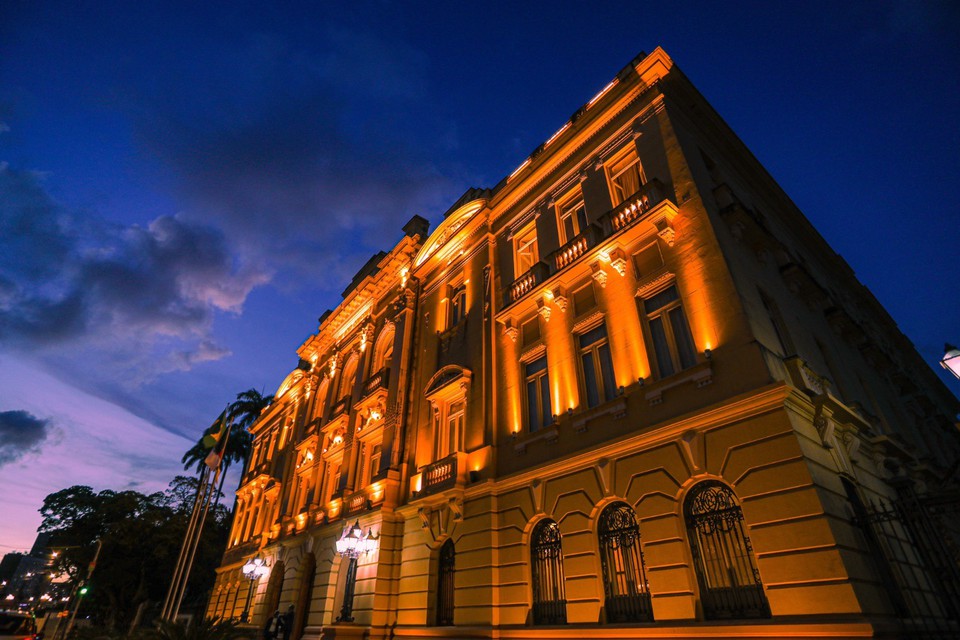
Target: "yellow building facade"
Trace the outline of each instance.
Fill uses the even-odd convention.
[[[238,492],[232,533],[207,613],[238,619],[246,609],[258,627],[277,609],[295,608],[293,637],[522,638],[589,637],[954,637],[960,630],[960,577],[955,519],[960,441],[954,421],[958,404],[879,305],[662,50],[639,56],[496,187],[467,191],[430,234],[425,219],[413,217],[396,246],[371,258],[298,352],[300,363],[278,389],[276,401],[253,426],[254,450]],[[338,543],[356,523],[367,544],[354,562],[338,553]],[[241,569],[253,556],[265,559],[270,574],[251,583]]]

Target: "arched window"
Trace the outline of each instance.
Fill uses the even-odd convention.
[[[531,565],[533,600],[533,624],[566,624],[566,608],[560,528],[555,521],[547,519],[536,524],[531,537]]]
[[[709,619],[770,617],[770,611],[755,562],[750,541],[745,531],[743,513],[732,490],[724,484],[714,481],[704,481],[694,486],[687,495],[684,506],[686,525],[705,618]]]
[[[372,371],[372,375],[385,368],[390,367],[394,345],[395,331],[393,325],[388,325],[382,330],[375,343],[374,352],[374,357]]]
[[[340,400],[351,396],[356,377],[358,360],[356,356],[352,356],[345,365],[341,374],[342,378],[340,384]]]
[[[328,391],[330,382],[328,377],[324,377],[316,390],[314,398],[315,418],[322,422],[325,415]]]
[[[640,544],[640,531],[632,508],[624,502],[616,502],[606,507],[600,515],[598,526],[598,534],[603,574],[606,618],[607,622],[635,622],[652,620],[652,608]]]
[[[437,593],[437,626],[449,626],[454,624],[455,554],[455,547],[452,539],[447,539],[441,547],[439,558]]]

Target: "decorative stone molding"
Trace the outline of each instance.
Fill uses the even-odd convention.
[[[610,266],[622,277],[626,275],[627,262],[626,258],[622,250],[618,249],[610,253]]]
[[[341,358],[341,354],[339,351],[335,351],[331,357],[328,363],[329,373],[332,379],[335,375]]]
[[[607,284],[608,277],[606,272],[601,266],[600,262],[595,262],[591,264],[592,273],[592,277],[600,284],[601,288],[605,288]]]
[[[543,299],[539,299],[541,300],[537,300],[537,311],[542,318],[548,323],[551,315],[551,308],[547,305]]]
[[[666,288],[676,280],[675,274],[669,271],[664,271],[640,282],[635,295],[639,298],[649,298]]]
[[[539,342],[522,353],[519,359],[522,364],[526,364],[535,360],[546,354],[546,347],[543,342]]]
[[[603,312],[597,309],[591,313],[577,320],[572,329],[572,333],[577,334],[581,334],[598,326],[603,322],[604,318]]]
[[[568,300],[566,296],[558,295],[554,295],[554,301],[557,306],[561,312],[565,312],[567,308],[568,304]]]
[[[668,246],[673,247],[675,243],[676,232],[672,223],[665,217],[653,221],[658,236],[665,241]]]
[[[599,417],[606,415],[612,415],[614,419],[620,419],[626,416],[627,411],[626,400],[622,396],[616,399],[580,413],[572,422],[572,426],[575,432],[580,433],[587,431],[587,423]]]
[[[691,368],[660,381],[655,387],[644,395],[652,407],[661,404],[663,399],[662,395],[664,391],[688,382],[693,382],[696,388],[702,388],[712,383],[712,365],[709,361],[698,364]]]

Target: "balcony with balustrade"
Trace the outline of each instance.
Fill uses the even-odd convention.
[[[604,224],[607,236],[617,233],[635,224],[646,217],[667,199],[667,191],[662,182],[656,179],[652,179],[646,183],[635,193],[601,217]]]
[[[390,368],[384,367],[369,377],[363,384],[361,392],[361,398],[365,399],[373,395],[379,391],[387,391],[390,380]]]
[[[678,210],[668,195],[668,190],[663,183],[656,179],[652,179],[643,185],[638,191],[616,207],[600,216],[595,224],[588,225],[584,230],[512,282],[507,288],[504,303],[504,309],[522,299],[554,276],[591,255],[608,239],[641,222],[652,223],[659,236],[672,245],[674,237],[672,221]]]
[[[550,266],[545,262],[541,261],[536,264],[530,269],[511,283],[507,291],[507,298],[504,306],[508,306],[523,297],[547,279],[550,275]]]
[[[329,418],[329,422],[333,422],[338,418],[349,413],[351,396],[345,396],[334,404],[331,409]]]
[[[454,453],[424,467],[419,475],[413,478],[413,484],[412,499],[421,498],[456,486],[458,479],[458,473],[461,466],[459,460],[462,454]]]
[[[583,231],[551,254],[547,262],[553,265],[554,272],[559,272],[569,265],[578,260],[590,250],[597,246],[603,238],[602,230],[597,226],[592,224],[586,227]]]

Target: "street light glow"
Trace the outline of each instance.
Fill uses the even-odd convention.
[[[956,377],[960,380],[960,349],[948,343],[945,346],[945,353],[940,362],[944,369],[948,370]]]

